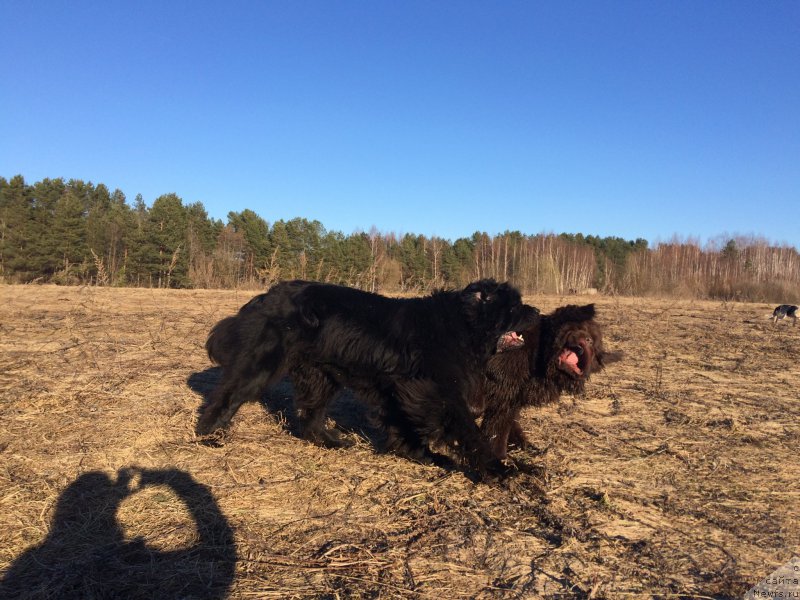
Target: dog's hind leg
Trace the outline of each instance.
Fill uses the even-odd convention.
[[[326,428],[327,406],[340,387],[333,379],[321,370],[306,365],[292,370],[290,374],[294,387],[294,400],[300,420],[301,436],[308,441],[324,447],[346,447],[354,445],[352,441],[341,438],[337,431]]]

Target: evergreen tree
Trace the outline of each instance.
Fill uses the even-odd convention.
[[[341,262],[338,270],[342,275],[340,283],[367,289],[370,283],[369,277],[372,260],[371,246],[368,234],[361,232],[343,238],[340,252]]]
[[[181,200],[174,192],[157,198],[147,213],[147,218],[142,222],[140,243],[135,252],[137,265],[142,284],[157,287],[181,287],[189,285],[186,236],[188,219]]]
[[[467,283],[471,278],[472,266],[474,259],[474,245],[472,241],[466,238],[459,238],[452,245],[448,244],[444,250],[442,256],[442,273],[445,283],[450,287],[461,287]]]
[[[400,262],[402,274],[402,287],[407,290],[418,289],[424,289],[429,278],[428,267],[428,262],[426,254],[426,239],[421,235],[405,234],[395,250],[396,254],[395,258]]]
[[[307,277],[318,270],[322,254],[322,241],[326,232],[319,221],[310,221],[300,218],[296,218],[286,222],[280,220],[274,223],[269,236],[269,250],[277,255],[282,278]]]
[[[58,270],[63,270],[65,257],[62,249],[71,243],[66,240],[62,242],[55,228],[56,212],[60,209],[59,218],[68,219],[70,210],[78,216],[82,213],[82,209],[76,209],[75,205],[80,203],[79,199],[72,197],[68,201],[64,198],[69,190],[63,179],[45,179],[34,184],[31,191],[31,209],[27,232],[30,237],[28,257],[31,267],[39,276],[50,277]],[[59,224],[60,230],[63,231],[63,224]]]
[[[57,274],[57,281],[64,283],[78,283],[82,275],[88,266],[88,250],[86,242],[86,225],[84,201],[70,189],[61,196],[56,204],[53,216],[51,231],[48,237],[48,247],[47,260],[43,268],[44,272],[50,274]]]
[[[36,243],[36,238],[32,235],[31,226],[32,194],[21,175],[13,176],[10,181],[0,178],[0,278],[7,280],[18,278],[22,281],[26,281],[36,276],[30,255],[31,250],[30,246]]]
[[[195,246],[194,251],[199,253],[208,254],[212,253],[215,245],[215,236],[216,230],[213,222],[209,217],[203,205],[199,201],[186,206],[185,210],[187,227],[186,234],[187,244]]]
[[[132,240],[136,230],[134,213],[126,201],[125,195],[119,190],[115,190],[112,196],[112,200],[107,218],[107,237],[106,263],[111,285],[125,285],[129,282],[128,275],[128,263]]]
[[[235,233],[241,234],[245,244],[245,252],[246,256],[242,257],[247,268],[254,274],[257,269],[263,269],[270,261],[270,235],[269,226],[267,222],[251,210],[246,209],[240,213],[234,212],[228,212],[228,224]]]

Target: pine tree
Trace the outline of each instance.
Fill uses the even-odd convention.
[[[44,271],[56,275],[59,282],[64,283],[78,283],[88,265],[89,252],[86,242],[86,230],[85,207],[80,197],[70,189],[61,196],[56,204],[53,216],[51,232],[46,245],[49,251]]]
[[[159,256],[157,271],[158,275],[159,287],[184,287],[188,285],[188,266],[186,236],[188,220],[186,212],[181,200],[176,194],[172,193],[161,196],[155,200],[149,212],[149,241],[157,247]]]
[[[258,269],[262,269],[268,264],[271,254],[270,250],[269,227],[267,222],[251,210],[246,209],[240,213],[234,212],[228,212],[228,224],[234,232],[241,235],[245,245],[244,250],[244,256],[239,257],[243,263],[245,275],[248,279],[254,278]]]
[[[13,176],[9,182],[0,177],[0,278],[7,280],[18,279],[22,281],[26,281],[34,277],[34,268],[30,259],[30,245],[32,241],[30,226],[32,203],[30,189],[25,183],[24,179],[21,175]]]

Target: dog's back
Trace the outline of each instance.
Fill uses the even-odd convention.
[[[797,320],[797,316],[798,306],[794,305],[783,304],[776,307],[773,312],[773,323],[788,317],[793,320],[793,325],[796,325]]]
[[[215,363],[225,368],[235,361],[238,352],[251,349],[255,339],[259,337],[266,318],[293,314],[294,298],[311,283],[309,282],[296,280],[277,283],[268,291],[254,297],[241,307],[237,314],[223,319],[213,326],[205,345],[209,358]],[[301,314],[305,325],[315,326],[313,315],[309,317]]]

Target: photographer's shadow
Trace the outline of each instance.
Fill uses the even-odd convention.
[[[376,448],[382,448],[387,440],[384,431],[370,419],[370,409],[355,398],[349,390],[342,390],[329,404],[328,415],[336,424],[337,428],[349,434],[354,435],[367,442]],[[265,411],[276,418],[291,435],[300,438],[300,425],[293,399],[294,390],[290,380],[286,378],[270,388],[258,399]],[[203,400],[198,410],[199,414],[211,400],[211,393],[220,382],[222,375],[222,367],[214,367],[191,374],[186,383],[192,391],[201,395]]]
[[[132,467],[118,470],[116,480],[103,472],[90,472],[81,476],[64,490],[57,503],[50,531],[45,539],[19,556],[0,580],[0,598],[225,598],[233,582],[237,557],[233,531],[207,487],[195,481],[188,473],[176,469],[152,470]],[[182,501],[192,518],[196,532],[195,541],[183,549],[160,551],[147,546],[141,538],[126,539],[118,521],[118,510],[125,499],[143,489],[157,485],[167,487]]]

